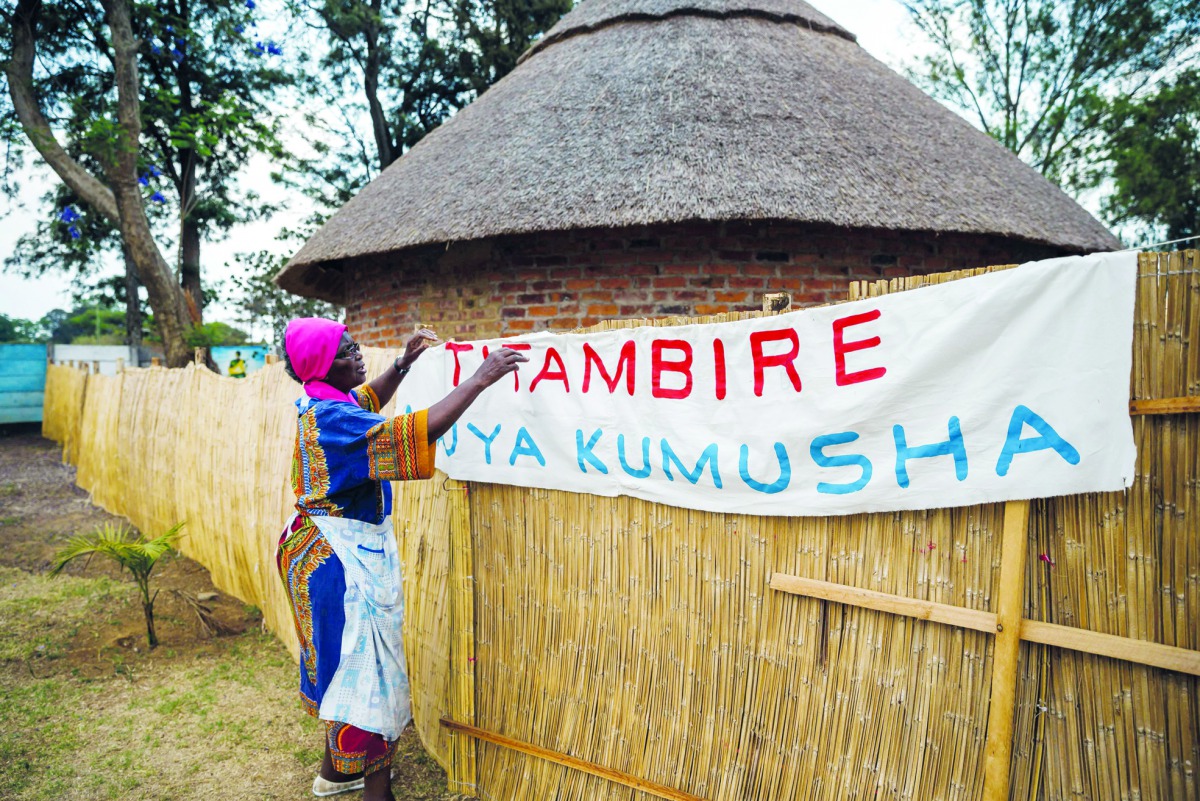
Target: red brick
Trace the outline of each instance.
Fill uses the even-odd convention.
[[[718,302],[727,303],[744,303],[748,302],[747,292],[727,291],[718,291],[714,293],[714,300]]]
[[[619,313],[618,306],[611,304],[594,304],[587,307],[587,314],[590,316],[613,317]]]
[[[558,307],[553,305],[535,305],[527,308],[528,317],[549,317],[558,314]]]

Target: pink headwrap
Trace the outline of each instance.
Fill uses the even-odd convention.
[[[308,396],[315,399],[340,400],[353,403],[353,398],[322,380],[329,372],[341,343],[342,335],[347,329],[345,325],[332,320],[312,317],[292,319],[285,330],[284,347],[294,371],[303,383]]]

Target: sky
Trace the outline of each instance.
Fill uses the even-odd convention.
[[[912,56],[911,46],[921,39],[898,0],[810,0],[811,4],[857,36],[860,45],[875,57],[897,70]],[[272,219],[236,227],[226,240],[206,243],[201,248],[206,281],[227,279],[234,271],[233,260],[236,253],[270,249],[282,253],[286,250],[275,242],[277,229],[308,214],[308,206],[298,207],[303,202],[272,183],[269,176],[271,166],[264,156],[249,165],[245,178],[246,185],[256,187],[265,201],[291,203]],[[11,255],[19,236],[34,229],[38,214],[46,212],[39,199],[52,185],[55,175],[33,154],[27,156],[20,178],[22,189],[18,196],[0,198],[0,264]],[[26,279],[14,273],[0,272],[0,314],[35,320],[54,308],[70,308],[70,278],[66,273],[50,274],[34,279]],[[231,324],[236,322],[232,310],[218,304],[205,310],[205,321],[220,320]],[[267,14],[278,1],[262,0],[258,6]],[[107,272],[114,274],[120,270],[115,261]],[[165,253],[169,262],[174,254]]]

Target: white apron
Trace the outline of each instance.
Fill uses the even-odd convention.
[[[381,735],[390,742],[396,739],[411,720],[411,700],[402,641],[403,599],[400,562],[390,516],[377,525],[340,517],[310,516],[342,564],[346,583],[344,602],[345,626],[342,637],[339,665],[322,699],[319,710],[319,719],[343,722]]]

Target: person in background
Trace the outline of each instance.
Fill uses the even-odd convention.
[[[240,351],[235,351],[234,358],[230,360],[228,371],[229,376],[235,378],[246,378],[246,366]]]
[[[279,537],[276,558],[294,616],[300,649],[300,696],[304,709],[324,722],[326,751],[313,785],[313,795],[326,796],[363,788],[365,801],[392,801],[390,766],[397,739],[411,720],[410,695],[401,637],[403,601],[398,550],[391,521],[391,481],[427,479],[433,473],[436,442],[484,390],[528,360],[513,350],[500,349],[490,355],[473,375],[428,409],[389,418],[381,414],[414,363],[438,338],[428,328],[417,331],[400,356],[369,384],[361,351],[342,324],[318,317],[291,320],[284,335],[285,368],[305,390],[297,402],[296,435],[291,471],[297,509]]]

